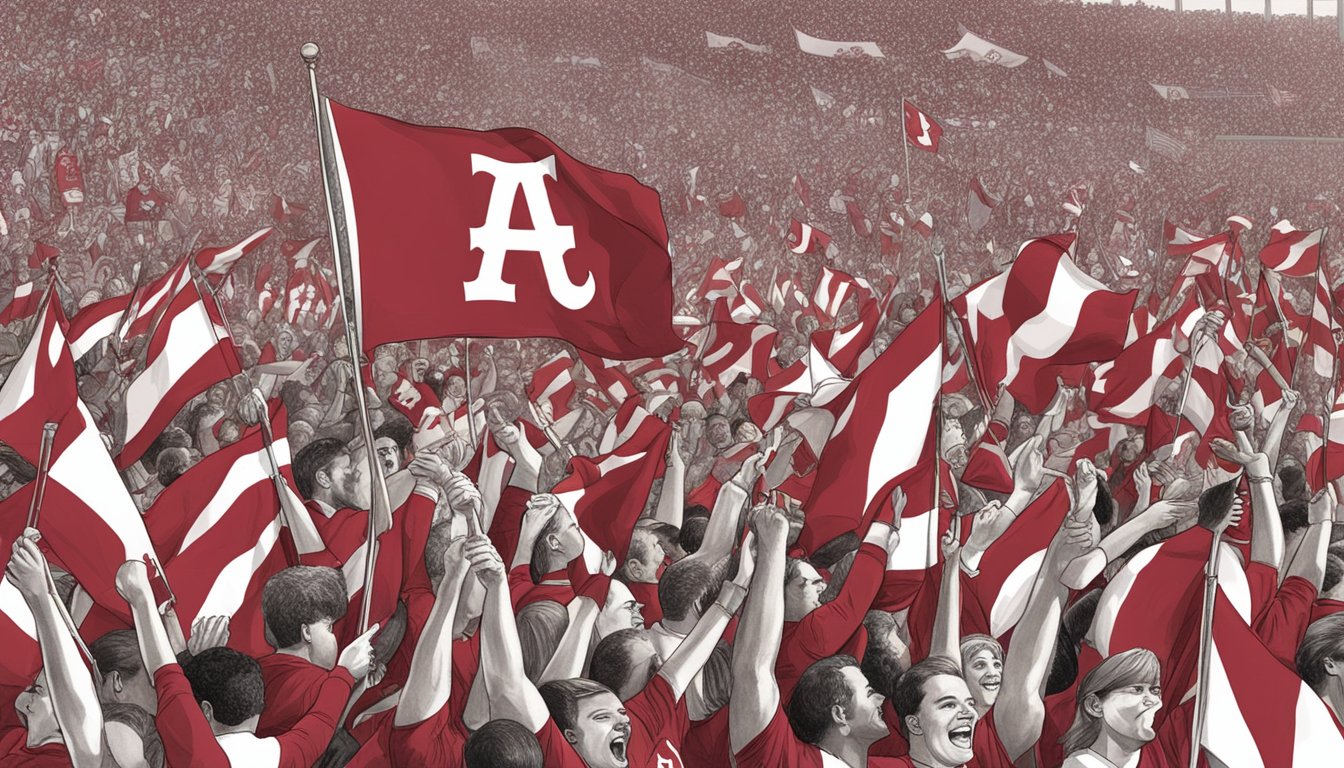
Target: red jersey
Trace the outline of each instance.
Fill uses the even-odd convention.
[[[521,530],[521,526],[527,503],[533,494],[529,491],[511,485],[505,487],[500,496],[488,535],[504,563],[511,563],[515,555]]]
[[[690,724],[688,711],[684,701],[679,701],[667,680],[656,673],[643,690],[624,704],[631,721],[631,731],[627,753],[630,768],[696,768],[684,761],[681,755],[682,744]]]
[[[63,743],[59,741],[44,744],[31,748],[26,745],[28,733],[23,727],[13,727],[0,732],[0,765],[11,766],[21,766],[39,768],[68,768],[72,763],[68,750]]]
[[[1295,657],[1297,649],[1311,620],[1312,611],[1318,595],[1316,587],[1310,582],[1300,577],[1293,576],[1285,579],[1253,627],[1257,635],[1274,657],[1291,670],[1296,670]]]
[[[261,768],[308,768],[324,753],[354,683],[353,678],[342,667],[332,671],[320,688],[315,706],[288,731],[276,737],[261,738],[249,733],[233,733],[216,737],[212,732],[179,665],[173,663],[160,668],[153,677],[159,705],[154,719],[164,746],[165,764],[174,768],[227,768],[234,765],[246,765]]]
[[[1312,623],[1321,618],[1340,612],[1344,611],[1344,601],[1325,598],[1319,598],[1313,605],[1310,621]]]
[[[288,654],[274,653],[258,659],[265,687],[265,704],[256,729],[256,735],[263,738],[279,735],[288,730],[306,714],[316,702],[321,684],[332,673],[304,659]]]
[[[867,642],[862,622],[882,583],[887,557],[884,549],[872,543],[864,543],[857,552],[850,571],[838,596],[830,602],[822,605],[797,622],[785,622],[776,668],[776,676],[782,700],[788,700],[800,676],[812,663],[836,654],[847,654],[861,659]]]
[[[512,605],[516,611],[529,604],[543,600],[551,600],[567,606],[575,596],[566,571],[560,570],[543,575],[542,584],[537,584],[532,581],[529,565],[519,565],[508,572],[508,580]]]
[[[777,708],[776,714],[765,729],[735,755],[737,768],[826,768],[822,750],[817,747],[798,740],[791,728],[782,708]],[[870,755],[867,762],[868,768],[916,768],[908,757],[894,757],[874,756]],[[833,760],[832,764],[839,764],[839,760]]]
[[[453,715],[455,708],[445,705],[436,713],[422,722],[410,726],[392,727],[389,742],[389,753],[392,765],[398,768],[454,768],[462,764],[465,739],[459,720],[455,722]],[[466,699],[465,692],[460,698]]]
[[[730,746],[728,707],[723,706],[706,719],[692,722],[683,741],[682,755],[686,765],[708,768],[733,768]]]
[[[535,734],[537,738],[543,757],[543,764],[548,768],[586,768],[586,764],[578,755],[552,720],[548,719]]]

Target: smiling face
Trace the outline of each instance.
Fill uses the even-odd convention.
[[[993,706],[999,694],[1002,678],[1003,661],[987,648],[977,652],[965,666],[964,677],[969,689],[974,697],[979,709],[987,709]]]
[[[887,736],[889,732],[883,713],[884,696],[873,688],[858,666],[846,666],[841,671],[852,693],[852,704],[848,711],[847,721],[851,737],[860,742],[870,744]]]
[[[1162,706],[1160,686],[1155,684],[1137,683],[1114,690],[1099,697],[1090,697],[1086,704],[1089,711],[1101,717],[1104,730],[1117,740],[1138,745],[1146,744],[1156,738],[1153,723],[1157,712]]]
[[[624,707],[615,694],[605,692],[581,698],[577,702],[577,711],[573,729],[567,729],[565,735],[588,768],[626,768],[629,764],[627,754],[631,728],[631,721]]]
[[[905,718],[909,731],[913,755],[917,739],[923,750],[941,765],[961,765],[973,759],[972,742],[977,718],[974,699],[966,683],[962,678],[949,675],[934,675],[923,684],[924,696],[916,715]]]

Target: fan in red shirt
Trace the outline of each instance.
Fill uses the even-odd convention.
[[[36,543],[39,533],[28,528],[13,544],[5,577],[19,592],[31,613],[45,666],[31,685],[18,696],[14,706],[23,727],[12,727],[0,732],[0,765],[33,766],[40,768],[100,768],[106,756],[103,735],[103,716],[92,678],[58,612],[54,596],[48,589],[49,576],[46,561]]]
[[[1344,697],[1344,672],[1338,659],[1344,658],[1344,614],[1335,613],[1316,620],[1308,628],[1296,653],[1296,670],[1302,679],[1326,704],[1333,716],[1337,725],[1344,734]]]

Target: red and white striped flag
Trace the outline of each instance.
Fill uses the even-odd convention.
[[[819,461],[809,502],[804,507],[810,511],[799,543],[809,551],[846,531],[864,531],[882,505],[888,503],[891,491],[904,479],[915,476],[923,465],[931,466],[933,458],[926,450],[937,417],[934,407],[941,382],[943,362],[941,301],[925,309],[893,342],[881,356],[824,407],[835,419]],[[912,496],[902,523],[902,549],[909,547],[925,559],[925,543],[918,534],[906,541],[906,530],[935,530],[936,499],[925,505]]]
[[[852,294],[857,294],[859,286],[853,277],[843,272],[823,266],[815,288],[812,303],[817,309],[831,319],[838,316],[847,298]]]
[[[242,372],[231,337],[224,327],[221,312],[211,297],[200,292],[194,283],[189,283],[174,297],[148,341],[145,369],[131,381],[125,395],[126,431],[122,449],[117,458],[117,467],[124,469],[138,460],[153,441],[190,400],[211,386]]]
[[[173,299],[192,279],[187,260],[183,259],[175,266],[159,277],[137,288],[126,300],[126,310],[118,329],[118,339],[122,342],[133,339],[150,331]]]
[[[1024,509],[1013,523],[984,553],[978,565],[979,575],[972,581],[975,596],[987,615],[991,635],[998,638],[1010,631],[1020,620],[1051,541],[1071,509],[1070,496],[1065,482],[1057,479]]]
[[[842,376],[851,377],[856,375],[860,357],[870,346],[878,327],[883,304],[873,296],[860,298],[859,318],[845,327],[815,332],[810,343]]]
[[[214,280],[220,280],[229,273],[233,264],[246,255],[258,249],[273,232],[275,228],[267,227],[257,231],[240,241],[229,246],[204,248],[197,251],[195,257],[196,263],[202,273],[208,276],[220,276]]]
[[[812,344],[807,355],[765,381],[762,392],[751,397],[748,402],[748,413],[754,423],[764,432],[770,431],[794,410],[798,396],[806,394],[815,398],[823,383],[842,384],[848,383],[841,374]]]
[[[967,200],[967,221],[972,231],[980,231],[988,222],[993,210],[1002,201],[988,192],[979,176],[972,178]]]
[[[1107,421],[1142,426],[1148,424],[1149,412],[1158,398],[1161,383],[1178,380],[1184,369],[1184,358],[1176,348],[1177,338],[1189,339],[1196,326],[1206,313],[1193,296],[1187,298],[1180,308],[1150,332],[1138,338],[1112,360],[1103,362],[1094,369],[1094,377],[1089,396],[1089,407]]]
[[[30,281],[18,285],[14,288],[13,297],[9,303],[0,313],[0,325],[6,325],[32,317],[39,309],[42,297],[41,293],[36,290],[36,281]]]
[[[335,315],[335,293],[324,271],[312,256],[313,250],[322,237],[302,241],[290,240],[282,244],[281,253],[294,261],[285,287],[286,301],[285,319],[292,324],[298,322],[300,318],[309,316],[324,324]]]
[[[1329,423],[1323,443],[1309,457],[1306,472],[1312,487],[1322,487],[1344,475],[1344,389],[1335,384],[1337,390],[1329,418]]]
[[[618,361],[609,360],[579,349],[579,355],[592,380],[607,396],[610,402],[617,407],[636,396],[637,390],[631,378]]]
[[[1077,182],[1070,188],[1062,205],[1063,209],[1073,217],[1080,217],[1088,202],[1089,191],[1086,182]]]
[[[81,359],[101,342],[111,336],[126,314],[128,299],[127,295],[104,300],[88,306],[79,311],[71,320],[67,331],[69,347],[76,362]]]
[[[541,365],[533,374],[528,390],[528,397],[547,413],[548,418],[554,421],[562,418],[570,412],[569,405],[576,391],[576,387],[573,376],[574,360],[567,352],[561,351]]]
[[[753,322],[759,318],[766,303],[755,287],[744,281],[742,281],[740,289],[727,299],[727,306],[730,317],[734,322],[743,323]]]
[[[273,194],[272,207],[272,214],[273,218],[277,224],[285,224],[308,211],[308,207],[303,205],[289,202],[282,196],[278,194]]]
[[[706,383],[715,385],[716,389],[726,389],[742,374],[761,380],[767,379],[768,361],[772,353],[777,333],[775,328],[763,324],[714,321],[709,324],[709,336],[701,360],[701,369]]]
[[[832,240],[827,233],[797,219],[793,217],[790,221],[787,242],[791,251],[798,254],[813,252],[825,254]]]
[[[1043,409],[1055,395],[1058,366],[1113,360],[1123,349],[1136,292],[1115,293],[1080,270],[1070,256],[1076,238],[1069,233],[1026,241],[1008,270],[975,286],[953,302],[975,359],[981,384],[1004,381],[1015,398],[1034,413]]]
[[[1320,263],[1322,238],[1325,230],[1298,230],[1286,219],[1275,224],[1270,233],[1269,240],[1260,253],[1261,262],[1267,267],[1283,275],[1295,277],[1309,277],[1317,270]]]
[[[699,289],[698,294],[701,300],[709,301],[730,296],[735,289],[735,275],[741,268],[743,261],[741,257],[731,260],[724,260],[717,256],[713,256],[709,267]]]
[[[273,650],[266,641],[260,595],[267,579],[279,570],[298,563],[297,554],[322,550],[321,542],[294,489],[285,408],[276,400],[269,407],[271,446],[278,467],[273,467],[266,451],[264,431],[258,426],[244,433],[239,440],[202,459],[160,494],[146,513],[145,521],[155,546],[165,559],[165,574],[176,598],[175,609],[185,633],[199,616],[230,616],[229,647],[257,657]],[[277,469],[281,477],[279,488],[272,478]],[[280,488],[287,497],[281,502]]]
[[[43,548],[101,604],[123,618],[129,618],[125,601],[115,591],[115,576],[123,562],[155,555],[140,512],[126,489],[89,412],[78,395],[74,365],[63,330],[65,323],[58,303],[49,292],[33,334],[0,390],[0,438],[31,464],[39,464],[44,424],[52,421],[57,427],[50,455],[50,467],[38,528],[43,534]],[[31,482],[4,501],[9,514],[0,516],[10,520],[25,518],[34,488]]]
[[[1331,380],[1335,378],[1335,360],[1338,353],[1335,334],[1339,330],[1333,298],[1324,271],[1318,271],[1311,316],[1307,319],[1306,347],[1305,352],[1312,361],[1314,370],[1318,376]]]
[[[934,219],[931,211],[927,211],[911,224],[912,229],[927,240],[932,237],[934,228]]]

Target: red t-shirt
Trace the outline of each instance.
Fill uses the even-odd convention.
[[[504,563],[511,563],[515,555],[521,530],[521,526],[527,503],[533,494],[529,491],[511,485],[505,487],[500,496],[488,535]]]
[[[782,708],[777,708],[776,714],[766,728],[736,754],[737,768],[823,768],[822,752],[818,747],[799,741],[790,726]],[[867,764],[869,768],[915,768],[914,764],[906,757],[873,756],[870,752]]]
[[[389,742],[389,753],[392,765],[398,768],[454,768],[462,764],[465,740],[459,720],[455,722],[452,707],[445,705],[434,715],[419,723],[410,726],[392,727]]]
[[[1310,622],[1314,623],[1318,619],[1344,611],[1344,601],[1324,598],[1319,598],[1313,605]]]
[[[586,768],[586,764],[578,755],[552,720],[548,718],[541,728],[535,733],[543,756],[543,764],[548,768]]]
[[[231,764],[229,757],[212,732],[179,665],[174,663],[163,667],[154,674],[154,686],[159,700],[155,720],[164,748],[165,763],[170,766],[229,768]],[[313,708],[289,730],[277,737],[258,738],[249,734],[235,734],[239,742],[244,736],[274,758],[268,761],[276,768],[308,768],[321,756],[329,743],[354,682],[348,672],[340,667],[330,673],[322,684]],[[271,768],[263,763],[257,768]]]
[[[274,653],[258,659],[265,687],[265,704],[256,729],[256,735],[263,738],[280,735],[297,723],[315,704],[322,683],[332,673],[308,661],[289,654]]]
[[[529,604],[543,600],[551,600],[567,606],[575,596],[566,570],[550,572],[543,577],[543,582],[562,582],[557,584],[536,584],[532,582],[529,565],[519,565],[508,572],[508,580],[512,605],[516,611]]]
[[[19,766],[39,768],[69,768],[72,762],[67,749],[62,742],[53,742],[30,748],[26,745],[27,731],[21,727],[13,727],[0,732],[0,765],[9,766]]]
[[[860,659],[866,646],[866,634],[862,622],[882,583],[887,558],[885,550],[875,544],[864,543],[857,552],[850,571],[838,596],[830,602],[822,605],[797,622],[785,622],[776,668],[776,676],[782,700],[788,700],[800,676],[813,662],[838,654],[848,654]]]
[[[658,597],[658,583],[624,582],[634,598],[643,605],[642,614],[645,626],[651,626],[661,620],[663,616]]]
[[[723,706],[706,719],[692,722],[683,741],[682,755],[687,766],[710,768],[734,768],[730,748],[728,706]]]
[[[679,701],[666,679],[656,673],[643,690],[624,704],[631,721],[631,732],[627,754],[630,768],[696,768],[683,760],[681,754],[682,743],[690,725],[689,714],[684,701]]]
[[[1297,649],[1311,620],[1312,610],[1318,594],[1314,584],[1300,577],[1293,576],[1285,579],[1261,614],[1254,628],[1257,635],[1276,659],[1292,670],[1296,671],[1295,658]]]

